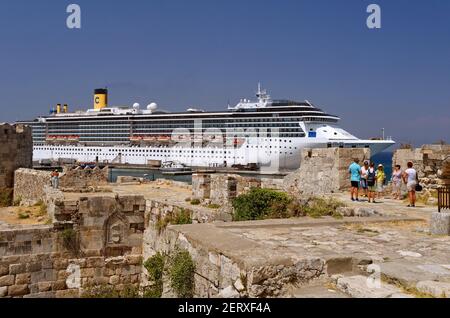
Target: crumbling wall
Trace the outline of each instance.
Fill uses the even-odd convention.
[[[193,199],[208,199],[210,198],[211,190],[211,174],[202,174],[196,173],[192,175],[192,195]]]
[[[344,190],[350,187],[350,182],[348,168],[356,157],[361,165],[366,160],[370,160],[370,149],[366,148],[317,148],[315,149],[303,149],[301,153],[301,167],[297,170],[291,173],[284,178],[284,190],[291,193],[296,194],[316,195],[333,193]]]
[[[60,187],[66,191],[83,192],[88,191],[88,187],[96,187],[108,184],[109,170],[107,166],[102,169],[96,167],[93,169],[87,168],[83,169],[78,167],[74,169],[65,169],[64,173],[60,177]]]
[[[31,133],[31,128],[23,125],[18,125],[0,124],[0,188],[12,188],[14,183],[14,171],[20,167],[28,168],[32,168],[32,157],[33,149]]]
[[[393,167],[397,164],[401,165],[402,169],[403,170],[407,169],[407,163],[411,161],[414,167],[418,172],[420,182],[425,188],[434,189],[448,182],[449,177],[444,173],[446,159],[450,158],[450,145],[424,145],[420,148],[410,149],[399,149],[394,152],[393,157]]]
[[[196,199],[210,199],[213,204],[223,205],[230,203],[231,200],[237,196],[244,193],[252,188],[260,188],[262,184],[261,179],[250,177],[245,177],[233,174],[194,174],[192,178],[192,196]]]
[[[20,201],[20,205],[26,205],[30,206],[35,204],[41,200],[44,200],[45,194],[44,190],[45,186],[49,186],[51,183],[51,176],[50,172],[46,171],[42,171],[30,169],[21,168],[16,170],[14,176],[14,201]]]
[[[108,285],[120,291],[129,285],[138,289],[142,266],[142,241],[144,226],[145,199],[140,196],[115,196],[101,195],[72,201],[60,196],[54,200],[53,225],[0,231],[0,297],[78,297],[92,285]]]
[[[164,254],[169,255],[180,249],[188,251],[195,265],[194,280],[195,280],[194,297],[207,298],[215,297],[236,298],[281,297],[287,293],[291,285],[306,283],[325,274],[326,268],[324,259],[312,257],[305,259],[294,259],[288,256],[282,255],[275,250],[267,255],[267,247],[250,240],[244,239],[232,233],[222,231],[219,226],[211,224],[205,224],[200,227],[196,225],[183,225],[170,227],[158,237],[144,237],[145,242],[149,245],[149,250],[154,254],[158,251]],[[163,297],[176,297],[169,284],[164,284]],[[227,246],[234,240],[240,240],[244,243],[239,250],[231,249]],[[217,241],[211,242],[202,240],[202,233],[217,235]],[[241,255],[248,255],[250,252],[260,256],[255,258],[242,259]]]

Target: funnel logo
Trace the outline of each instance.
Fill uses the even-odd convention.
[[[95,99],[95,104],[99,104],[100,102],[100,100],[98,96],[96,96]]]
[[[67,7],[66,12],[71,14],[67,17],[66,24],[68,29],[81,29],[81,9],[79,5],[77,4],[71,4]]]

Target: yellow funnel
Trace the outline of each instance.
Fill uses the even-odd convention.
[[[101,109],[107,107],[108,99],[108,93],[107,89],[95,89],[94,94],[94,109]]]

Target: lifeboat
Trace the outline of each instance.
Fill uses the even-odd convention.
[[[153,136],[144,136],[143,139],[143,141],[149,142],[153,142],[156,141],[157,138]]]
[[[71,142],[75,141],[79,141],[79,136],[68,136],[67,139],[69,141],[73,141]]]
[[[134,141],[137,142],[142,140],[144,138],[141,136],[131,136],[130,139],[130,141]]]
[[[157,140],[160,142],[170,142],[171,138],[170,136],[160,136],[156,138],[158,139]]]

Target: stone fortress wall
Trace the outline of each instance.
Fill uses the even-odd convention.
[[[51,186],[51,171],[43,171],[24,168],[20,168],[15,171],[14,176],[14,201],[18,202],[22,205],[30,206],[36,204],[45,197],[45,187]],[[63,172],[60,176],[59,188],[65,191],[80,192],[90,192],[94,191],[96,187],[107,185],[109,170],[108,168],[99,169],[101,168],[87,169],[65,167]]]
[[[31,134],[31,128],[23,125],[13,125],[2,123],[0,127],[0,188],[12,188],[14,184],[14,171],[21,167],[32,168],[32,148],[33,150]]]
[[[74,201],[65,199],[56,201],[50,214],[53,215],[53,224],[27,228],[1,229],[0,234],[0,297],[79,297],[82,289],[95,285],[111,285],[119,290],[131,285],[138,287],[142,266],[142,244],[144,228],[144,214],[146,203],[142,196],[110,196],[100,195],[95,197],[82,197]]]
[[[426,188],[435,189],[441,185],[446,184],[450,185],[450,170],[449,166],[450,158],[450,145],[424,145],[420,148],[415,148],[399,149],[394,152],[393,159],[393,165],[400,164],[403,170],[405,170],[409,161],[413,162],[414,168],[417,170],[421,185],[425,186]]]

